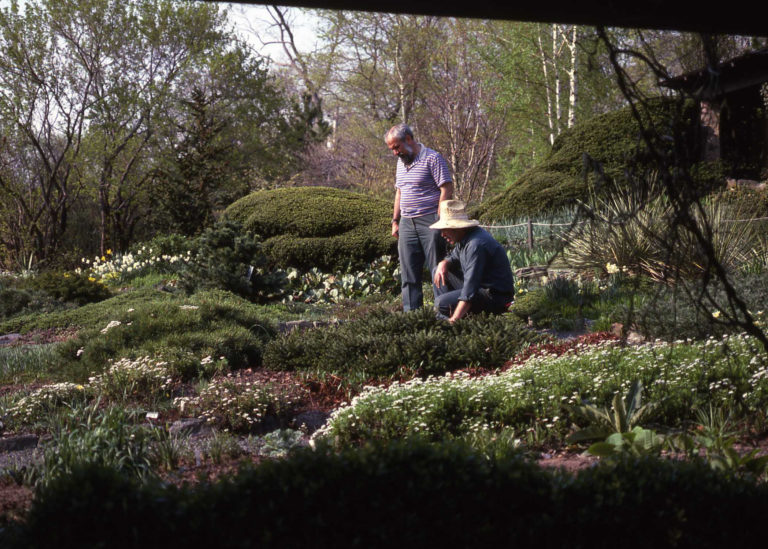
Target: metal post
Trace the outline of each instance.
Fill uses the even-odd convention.
[[[533,228],[532,221],[529,217],[527,223],[527,243],[529,251],[532,251],[534,239],[533,238]]]

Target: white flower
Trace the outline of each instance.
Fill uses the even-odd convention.
[[[611,263],[607,263],[606,266],[606,272],[609,274],[615,274],[619,272],[621,272],[620,271],[619,267],[615,264]]]
[[[105,334],[106,333],[111,329],[113,328],[121,325],[121,321],[113,320],[115,321],[110,321],[106,327],[101,330],[101,333]]]

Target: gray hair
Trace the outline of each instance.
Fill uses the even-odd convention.
[[[406,137],[409,136],[413,139],[414,137],[413,131],[410,126],[404,123],[400,123],[392,127],[385,135],[385,141],[391,138],[395,138],[401,141],[405,141]]]

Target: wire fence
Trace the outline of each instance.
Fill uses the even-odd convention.
[[[571,227],[587,223],[589,221],[576,221],[561,223],[550,222],[548,223],[530,221],[506,225],[488,225],[482,224],[479,226],[490,231],[505,232],[504,236],[506,240],[517,239],[525,239],[529,250],[533,249],[536,239],[546,235],[550,237],[558,232],[562,232],[562,227]],[[722,221],[726,223],[751,223],[763,221],[768,221],[768,217],[756,217],[758,218],[738,219],[727,219]],[[516,234],[510,235],[509,231],[522,228],[526,229],[524,234]],[[538,227],[538,231],[533,230]]]
[[[565,223],[553,223],[527,222],[508,225],[485,225],[481,224],[480,227],[491,230],[502,229],[507,229],[531,226],[552,227],[559,227],[576,225],[588,222],[586,221],[577,221],[579,222]],[[768,220],[768,217],[761,217],[757,218],[723,220],[723,222],[736,223],[747,222],[764,221]]]

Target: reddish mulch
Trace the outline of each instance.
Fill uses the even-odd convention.
[[[79,328],[50,328],[48,329],[32,331],[22,335],[17,339],[5,345],[14,346],[37,344],[45,344],[66,341],[76,336]]]
[[[529,347],[517,355],[511,360],[505,363],[503,369],[522,364],[531,357],[544,355],[553,356],[551,355],[559,356],[574,349],[598,344],[607,341],[618,341],[621,339],[612,332],[598,332],[594,333],[589,333],[565,340],[553,340],[549,342]]]
[[[0,527],[4,524],[21,519],[29,508],[33,498],[33,493],[30,488],[17,484],[13,479],[8,478],[0,480]]]

